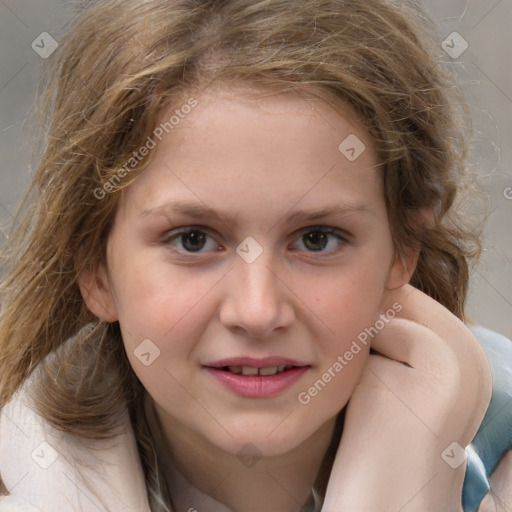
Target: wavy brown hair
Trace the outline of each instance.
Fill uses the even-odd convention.
[[[98,322],[85,306],[77,284],[78,274],[104,260],[106,244],[122,189],[129,186],[146,167],[151,157],[144,158],[119,182],[116,176],[152,133],[159,113],[213,83],[238,83],[253,90],[310,91],[355,113],[372,136],[382,167],[386,202],[396,251],[419,247],[419,260],[411,282],[462,319],[468,283],[468,265],[479,252],[479,238],[462,224],[459,204],[469,183],[464,169],[466,120],[459,90],[439,64],[438,53],[416,8],[386,0],[104,0],[92,2],[75,18],[46,70],[41,105],[47,135],[37,171],[2,256],[6,274],[1,285],[0,350],[0,408],[5,404],[37,367],[39,371],[37,404],[41,414],[57,428],[91,438],[113,435],[117,421],[116,412],[128,403],[139,446],[153,512],[162,509],[157,464],[143,405],[143,390],[125,356],[118,325]],[[117,185],[99,200],[98,191],[114,181]],[[421,212],[431,211],[430,223],[417,223]],[[60,356],[41,363],[55,350]],[[64,342],[75,339],[72,351]],[[329,455],[323,474],[328,475]],[[169,496],[162,497],[170,510]]]

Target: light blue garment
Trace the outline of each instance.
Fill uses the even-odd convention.
[[[512,449],[512,341],[501,335],[480,326],[471,327],[472,332],[480,342],[486,353],[492,368],[493,380],[493,390],[491,402],[481,425],[474,439],[467,450],[468,456],[468,463],[464,483],[462,501],[464,512],[476,512],[485,495],[490,489],[489,477],[507,451]]]

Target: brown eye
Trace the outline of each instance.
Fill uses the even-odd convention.
[[[305,234],[302,238],[304,245],[308,250],[315,251],[319,251],[324,250],[327,246],[329,240],[328,238],[328,234],[320,231],[316,231]]]
[[[199,231],[191,231],[186,233],[181,234],[181,244],[186,250],[191,252],[195,252],[199,251],[204,248],[207,239],[207,235]]]
[[[318,253],[327,255],[336,253],[348,240],[344,234],[345,232],[335,228],[327,227],[313,227],[303,231],[299,239],[290,247],[295,251],[300,251]]]
[[[166,235],[163,241],[164,244],[172,246],[173,250],[183,253],[204,253],[210,251],[219,250],[220,248],[213,238],[202,230],[197,228],[188,228],[176,230]]]

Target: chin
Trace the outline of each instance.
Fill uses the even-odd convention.
[[[239,456],[264,457],[280,456],[292,450],[305,441],[313,433],[305,430],[304,425],[299,424],[295,425],[285,425],[281,418],[282,423],[276,422],[270,427],[268,422],[263,422],[259,425],[253,421],[240,423],[229,430],[231,436],[224,431],[210,438],[210,442],[226,452]]]

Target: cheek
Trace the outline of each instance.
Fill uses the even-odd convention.
[[[158,402],[165,403],[170,409],[184,408],[183,397],[184,384],[192,378],[190,365],[184,363],[191,358],[213,312],[214,306],[211,299],[218,277],[205,275],[193,277],[186,276],[187,272],[170,272],[168,265],[165,271],[160,271],[155,265],[147,270],[130,272],[128,266],[116,268],[125,268],[124,276],[119,273],[117,282],[123,284],[117,291],[117,299],[119,318],[123,341],[130,364],[143,385]]]
[[[338,351],[329,358],[322,367],[318,368],[313,379],[299,392],[297,399],[300,407],[304,407],[304,421],[310,423],[313,431],[316,424],[322,423],[335,416],[346,406],[361,376],[368,359],[369,347],[362,344],[350,345]]]
[[[117,304],[120,324],[127,332],[128,338],[152,337],[162,341],[182,330],[185,324],[190,325],[191,317],[196,321],[191,324],[197,328],[206,317],[205,310],[208,306],[208,296],[222,277],[219,272],[202,273],[183,267],[174,267],[162,258],[153,261],[142,258],[140,264],[135,260],[119,261],[116,268],[124,269],[114,277],[117,284],[115,300]]]
[[[302,282],[301,290],[310,297],[309,301],[311,312],[322,321],[323,326],[313,334],[318,356],[318,365],[297,396],[298,403],[305,407],[309,418],[326,420],[339,412],[347,403],[365,367],[368,357],[371,339],[365,330],[374,325],[379,316],[382,293],[382,273],[367,264],[355,267],[331,275]]]
[[[328,339],[331,350],[341,350],[348,341],[355,337],[366,327],[373,325],[380,312],[380,306],[384,289],[385,273],[370,261],[363,261],[359,264],[348,266],[334,273],[327,273],[323,276],[316,276],[305,279],[299,284],[300,295],[311,310],[325,325],[329,334]]]

